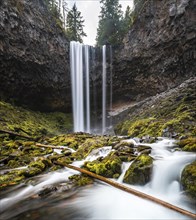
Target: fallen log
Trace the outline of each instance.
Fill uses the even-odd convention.
[[[6,130],[4,130],[0,129],[0,133],[6,133],[13,136],[16,136],[31,140],[36,140],[34,138],[24,135],[22,135],[18,133]]]
[[[71,169],[76,170],[80,172],[88,175],[104,182],[108,184],[124,191],[142,198],[148,200],[149,200],[163,206],[180,213],[184,215],[188,216],[195,219],[196,218],[196,214],[193,213],[179,207],[173,205],[164,201],[149,195],[139,191],[133,189],[125,186],[114,181],[86,170],[70,165],[58,162],[55,162],[56,164],[64,166]]]
[[[39,143],[34,144],[39,147],[50,148],[54,149],[58,149],[62,150],[66,149],[66,148],[58,146],[48,145],[41,144]]]

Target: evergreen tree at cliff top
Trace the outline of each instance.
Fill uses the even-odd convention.
[[[66,26],[66,31],[68,35],[68,38],[73,41],[79,41],[81,43],[83,42],[82,38],[83,36],[87,36],[83,29],[84,25],[83,23],[84,23],[83,17],[81,16],[81,12],[78,11],[75,3],[71,11],[69,11],[67,15]]]
[[[97,38],[96,36],[97,45],[102,45],[106,44],[117,45],[121,43],[124,35],[123,24],[123,13],[121,9],[121,5],[119,4],[119,0],[100,0],[101,5],[102,3],[99,19],[99,24],[97,32]]]

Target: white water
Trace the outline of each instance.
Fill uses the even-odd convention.
[[[188,217],[175,212],[156,204],[132,195],[105,184],[102,184],[98,181],[93,187],[82,190],[77,195],[74,200],[70,199],[64,205],[63,201],[59,204],[54,203],[54,209],[58,208],[58,211],[54,214],[57,215],[61,212],[65,212],[63,216],[66,216],[66,208],[75,208],[80,213],[85,214],[86,218],[94,220],[116,219],[137,219],[176,220],[180,219],[185,220],[189,219]],[[126,184],[127,186],[143,192],[190,211],[194,213],[195,211],[187,201],[189,200],[183,195],[179,182],[181,172],[185,165],[195,160],[196,156],[194,153],[178,152],[172,152],[174,141],[172,140],[164,139],[154,144],[145,144],[152,147],[152,151],[151,155],[154,159],[154,167],[152,181],[144,186],[133,186]],[[20,204],[21,201],[34,195],[44,188],[46,185],[67,181],[69,176],[80,173],[70,169],[64,169],[60,172],[56,172],[43,175],[38,184],[28,186],[22,189],[14,191],[1,200],[1,211],[5,211],[3,219],[8,219],[11,215],[10,213],[6,213],[6,210],[12,207],[16,203]],[[93,151],[84,161],[73,162],[74,166],[81,166],[86,161],[91,161],[101,156],[104,157],[113,149],[107,146]],[[124,173],[131,163],[123,163],[122,170],[122,174],[117,181],[123,184],[122,181]],[[84,219],[78,214],[76,218],[68,217],[68,219]],[[17,213],[16,209],[12,215],[13,215]],[[29,205],[28,209],[31,209]],[[66,217],[61,219],[67,219]]]
[[[102,68],[102,134],[104,134],[106,130],[106,46],[104,45],[102,49],[102,58],[103,56],[102,66],[103,70]]]
[[[98,105],[97,100],[92,100],[90,98],[96,99],[96,94],[91,94],[91,87],[90,79],[95,80],[97,76],[98,72],[94,72],[95,68],[90,66],[90,61],[92,60],[93,62],[91,62],[94,66],[94,60],[94,55],[90,53],[90,46],[81,44],[78,42],[70,42],[70,56],[71,78],[72,96],[73,114],[74,128],[74,132],[78,132],[99,133],[105,134],[106,130],[106,97],[107,90],[106,83],[107,79],[106,68],[106,46],[103,46],[102,51],[102,61],[97,61],[102,63],[102,106],[102,116],[101,114],[102,121],[102,125],[99,129],[96,122],[99,120],[100,116],[96,116],[97,118],[93,118],[96,127],[92,128],[93,123],[91,119],[92,112],[91,111],[91,100],[95,107],[101,106],[101,103]],[[95,93],[95,87],[93,87],[93,93]],[[111,95],[112,97],[112,91],[110,91]],[[94,111],[98,111],[95,108]],[[111,101],[112,103],[112,99],[110,96]],[[112,106],[112,104],[109,105]]]
[[[89,46],[87,45],[85,45],[85,60],[86,76],[86,132],[90,133],[90,88],[89,73]]]
[[[71,68],[71,72],[72,92],[72,100],[73,110],[74,126],[74,130],[75,132],[84,131],[85,127],[84,126],[84,100],[83,81],[83,55],[82,51],[83,45],[77,42],[71,42],[70,45],[70,54]]]

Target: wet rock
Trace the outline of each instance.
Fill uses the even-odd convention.
[[[196,199],[196,161],[186,166],[183,170],[181,176],[181,182],[182,186],[185,191],[187,195],[194,199]]]
[[[150,156],[143,154],[142,154],[135,159],[126,172],[124,178],[123,177],[123,182],[130,184],[137,185],[143,185],[149,182],[151,178],[153,162],[153,160]]]
[[[74,186],[83,186],[91,184],[93,184],[93,179],[90,177],[86,175],[82,174],[83,175],[74,175],[69,177],[69,179],[72,183]]]
[[[177,141],[177,145],[181,148],[182,148],[183,151],[196,152],[196,138],[194,137],[188,137],[190,138],[183,139],[178,142]]]
[[[118,178],[121,173],[121,166],[122,162],[118,156],[116,156],[114,152],[113,152],[101,160],[102,161],[95,160],[91,162],[85,162],[83,167],[90,171],[102,176],[110,178]]]

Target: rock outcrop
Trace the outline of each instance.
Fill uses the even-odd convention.
[[[27,0],[19,0],[15,1],[11,0],[2,0],[0,3],[0,89],[0,98],[6,100],[27,106],[33,109],[44,111],[70,111],[71,107],[70,95],[69,56],[69,43],[62,29],[51,15],[48,10],[43,0],[35,0],[31,1]]]
[[[195,26],[196,14],[195,12],[196,4],[194,0],[172,0],[168,1],[150,0],[145,2],[144,6],[135,21],[125,39],[122,48],[115,51],[113,88],[114,102],[123,101],[140,101],[147,97],[154,95],[176,86],[195,74],[196,56],[195,50],[196,40]]]

